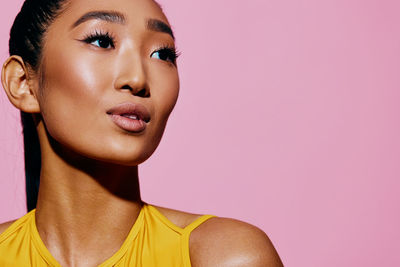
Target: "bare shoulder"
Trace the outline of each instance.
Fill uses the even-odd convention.
[[[278,254],[268,236],[260,229],[250,224],[238,220],[227,218],[222,218],[216,217],[208,220],[193,231],[190,237],[190,254],[192,266],[197,267],[213,266],[228,267],[240,267],[244,266],[263,267],[279,267],[283,266]]]
[[[1,234],[17,220],[12,220],[14,221],[11,221],[3,223],[0,224],[0,234]]]
[[[255,267],[279,267],[283,266],[278,254],[268,236],[260,229],[250,224],[237,220],[229,218],[214,217],[201,224],[190,234],[190,256],[193,267],[205,267],[209,266],[230,267],[254,266]],[[190,213],[158,206],[152,205],[160,213],[177,226],[183,228],[203,215]]]

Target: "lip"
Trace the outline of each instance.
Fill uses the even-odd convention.
[[[144,131],[147,125],[150,120],[150,114],[146,107],[140,104],[128,102],[125,102],[120,104],[113,107],[106,112],[110,117],[113,122],[118,126],[124,130],[131,132],[138,133]],[[126,117],[129,116],[137,116],[137,119]]]

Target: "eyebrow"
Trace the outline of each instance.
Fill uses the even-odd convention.
[[[175,39],[172,29],[167,24],[160,20],[156,19],[147,19],[146,28],[153,31],[165,33],[169,34],[173,39],[174,41]]]
[[[125,24],[126,20],[124,15],[122,13],[115,11],[92,11],[87,13],[86,13],[77,20],[72,26],[72,28],[74,28],[83,23],[89,20],[94,19],[103,20],[109,22],[121,24]]]
[[[112,23],[125,24],[126,20],[125,15],[117,11],[93,11],[86,13],[82,16],[73,24],[71,28],[74,28],[83,23],[89,20],[95,19],[110,22]],[[160,32],[169,34],[175,41],[175,39],[172,28],[162,21],[157,19],[146,19],[146,29],[153,31]]]

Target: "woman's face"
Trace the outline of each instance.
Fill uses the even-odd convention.
[[[43,55],[41,67],[42,79],[38,95],[39,104],[44,123],[48,132],[54,140],[73,151],[90,158],[125,165],[136,165],[147,159],[154,151],[158,145],[170,114],[177,100],[179,88],[179,79],[176,65],[174,39],[167,20],[158,5],[151,0],[68,0],[68,7],[50,26],[44,40]]]

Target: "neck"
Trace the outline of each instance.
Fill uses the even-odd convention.
[[[38,201],[36,211],[36,222],[39,234],[49,251],[61,265],[73,266],[77,263],[87,262],[88,265],[98,265],[114,254],[120,247],[126,238],[140,211],[142,204],[139,187],[137,166],[124,166],[96,161],[67,153],[57,153],[52,150],[46,152],[50,147],[42,148],[42,162],[41,177]],[[103,258],[98,257],[103,254]]]

